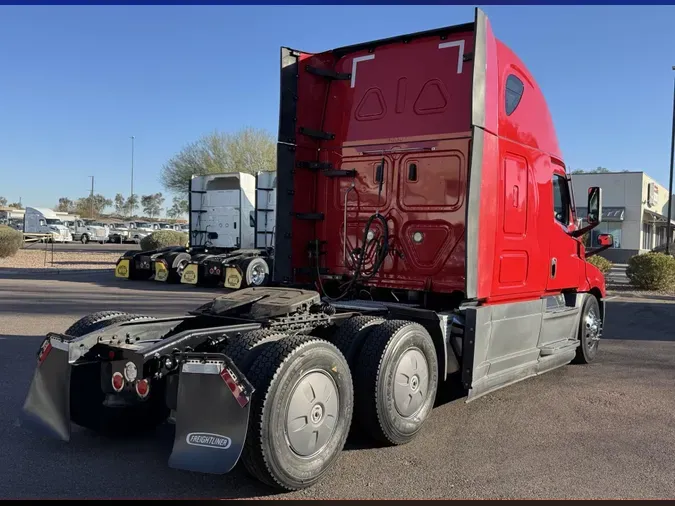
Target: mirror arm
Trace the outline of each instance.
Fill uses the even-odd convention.
[[[576,238],[580,237],[597,226],[599,222],[598,223],[586,225],[586,226],[580,229],[572,231],[571,233],[572,237]]]
[[[603,251],[612,247],[611,243],[610,245],[607,245],[595,248],[591,248],[586,250],[585,257],[588,258],[593,256]]]

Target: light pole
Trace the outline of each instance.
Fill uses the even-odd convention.
[[[670,243],[672,242],[671,229],[672,204],[673,184],[674,154],[675,156],[675,79],[674,77],[673,86],[673,112],[671,134],[670,164],[669,194],[668,211],[668,216],[667,231],[666,254],[670,254]],[[671,69],[675,71],[675,65]]]
[[[131,193],[130,198],[131,202],[130,211],[130,217],[132,217],[135,206],[134,195],[133,183],[134,167],[134,141],[135,137],[131,135]]]
[[[91,218],[94,219],[94,176],[89,176],[91,179],[91,183],[90,204],[90,210]]]

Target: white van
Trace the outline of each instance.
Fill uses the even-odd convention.
[[[24,233],[29,234],[51,234],[50,242],[70,242],[73,240],[71,232],[54,211],[47,208],[41,208],[27,207],[25,211],[24,220]]]

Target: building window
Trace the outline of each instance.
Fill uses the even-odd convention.
[[[642,250],[652,250],[652,225],[648,223],[643,223],[642,236]]]
[[[597,237],[602,234],[611,234],[613,239],[613,248],[622,248],[622,226],[620,223],[602,222],[595,228],[591,232],[591,247],[597,247]]]
[[[554,174],[552,184],[553,182],[554,212],[554,218],[560,223],[565,226],[569,225],[570,217],[570,196],[567,181],[564,177]]]
[[[507,116],[512,114],[518,106],[523,94],[524,88],[524,84],[519,78],[512,74],[507,77],[505,95],[505,107]]]

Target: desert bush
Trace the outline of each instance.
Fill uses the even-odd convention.
[[[141,249],[144,251],[152,250],[172,246],[186,246],[188,241],[188,234],[184,232],[180,232],[171,230],[160,230],[162,231],[157,231],[143,238],[140,243]]]
[[[632,285],[638,288],[650,290],[666,290],[675,288],[675,257],[661,253],[648,252],[648,253],[635,255],[629,259],[626,274]]]
[[[0,225],[0,258],[4,258],[14,256],[23,244],[23,236],[22,232],[8,226]]]
[[[604,276],[609,272],[613,265],[613,263],[605,258],[597,254],[588,258],[587,257],[587,261],[599,269]]]

